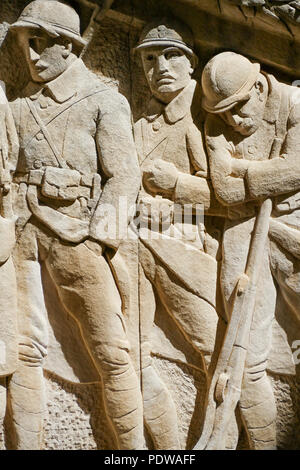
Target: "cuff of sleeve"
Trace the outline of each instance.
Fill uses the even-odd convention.
[[[210,190],[207,183],[206,179],[196,176],[185,174],[180,174],[177,180],[174,193],[174,202],[180,204],[193,204],[191,205],[199,204],[203,204],[207,209],[210,205],[210,201],[211,197]]]

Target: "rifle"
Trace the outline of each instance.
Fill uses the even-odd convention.
[[[206,414],[201,437],[193,450],[218,450],[225,449],[228,427],[234,417],[236,407],[240,398],[246,358],[252,321],[254,312],[257,286],[263,255],[268,238],[269,222],[272,210],[272,199],[268,198],[262,202],[256,220],[248,256],[245,273],[240,278],[235,288],[232,312],[226,334],[214,373],[211,380],[208,393]],[[282,144],[282,139],[277,137],[274,139],[270,159],[279,155]]]

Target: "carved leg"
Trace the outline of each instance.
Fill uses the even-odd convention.
[[[241,417],[247,431],[250,447],[254,449],[271,449],[276,447],[276,431],[275,427],[276,411],[276,404],[271,384],[266,373],[266,365],[272,342],[272,326],[275,310],[277,293],[270,267],[269,250],[266,246],[262,261],[256,294],[255,305],[251,328],[244,373],[240,403]],[[223,262],[221,275],[223,296],[226,309],[230,314],[232,293],[240,274],[245,268],[254,223],[254,219],[249,219],[237,224],[229,225],[225,231],[223,241]]]
[[[53,246],[46,262],[48,270],[57,287],[60,298],[67,311],[79,322],[84,339],[90,351],[103,382],[104,399],[107,415],[117,442],[117,448],[123,450],[142,449],[144,441],[143,432],[143,423],[142,400],[139,380],[130,357],[130,348],[121,309],[121,299],[111,271],[107,262],[103,256],[97,255],[84,244],[74,247],[61,245],[57,242]]]
[[[20,342],[19,347],[19,365],[17,370],[13,375],[10,382],[9,389],[12,413],[16,436],[16,448],[22,450],[38,450],[42,448],[43,442],[43,428],[46,404],[42,363],[45,356],[48,339],[48,331],[41,279],[40,266],[38,262],[18,259],[17,267],[18,285]]]
[[[153,281],[155,274],[156,268],[153,255],[140,243],[140,259],[143,264],[140,268],[139,282],[140,298],[140,320],[141,344],[142,394],[143,392],[144,413],[145,423],[153,441],[155,450],[177,450],[181,448],[178,428],[177,415],[175,404],[169,391],[166,386],[153,367],[151,357],[151,348],[150,337],[153,326],[156,305],[152,283],[146,277],[145,272]]]
[[[156,450],[177,450],[181,448],[178,431],[177,412],[174,402],[169,391],[153,367],[150,362],[150,365],[142,370],[142,384],[145,422],[153,441]]]
[[[266,373],[267,361],[272,343],[272,324],[274,316],[276,301],[276,288],[271,274],[268,255],[268,250],[266,250],[264,262],[261,271],[261,281],[258,286],[255,308],[250,334],[250,338],[245,367],[240,404],[242,418],[246,426],[251,447],[254,449],[267,450],[276,448],[276,418],[277,412],[275,399],[271,383]]]
[[[6,412],[7,398],[7,392],[6,377],[0,377],[0,429],[3,425],[3,423]]]
[[[269,450],[276,449],[276,420],[277,412],[275,400],[272,387],[265,370],[266,363],[247,368],[245,372],[241,397],[240,402],[240,407],[243,420],[246,426],[251,448],[258,450]]]
[[[162,303],[166,310],[175,321],[188,342],[200,353],[203,359],[203,365],[204,371],[207,371],[215,348],[217,329],[219,318],[215,308],[206,301],[189,291],[181,284],[173,273],[162,266],[158,266],[156,274],[155,283]]]
[[[43,370],[41,366],[32,366],[28,364],[20,364],[18,370],[14,373],[10,383],[9,391],[11,399],[12,413],[16,436],[17,443],[17,449],[22,450],[38,450],[42,449],[43,443],[43,427],[46,408],[46,402],[44,386]]]

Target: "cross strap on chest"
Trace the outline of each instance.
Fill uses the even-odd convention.
[[[106,88],[97,88],[92,91],[87,92],[79,94],[70,101],[62,105],[49,117],[44,121],[43,121],[38,112],[36,108],[30,98],[25,98],[26,103],[33,117],[39,128],[38,130],[30,134],[25,145],[25,148],[39,132],[42,132],[60,168],[68,168],[61,154],[57,148],[55,144],[54,140],[49,131],[47,127],[52,122],[59,116],[65,112],[73,106],[86,99],[94,95],[109,90]]]

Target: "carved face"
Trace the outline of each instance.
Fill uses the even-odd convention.
[[[157,46],[159,47],[147,48],[141,51],[142,60],[145,73],[148,83],[153,94],[156,97],[162,102],[167,103],[174,99],[177,94],[189,84],[194,69],[190,59],[182,50],[176,47],[167,47]]]
[[[221,115],[224,121],[234,129],[234,130],[242,135],[247,136],[252,135],[260,126],[263,120],[268,91],[267,81],[264,76],[261,75],[259,79],[252,88],[249,94],[249,99],[244,101],[240,102],[228,111]]]
[[[72,50],[72,45],[70,41],[61,37],[53,38],[43,31],[36,29],[28,29],[20,32],[19,40],[24,52],[29,69],[31,77],[34,82],[49,82],[64,72],[68,66],[67,60]]]

